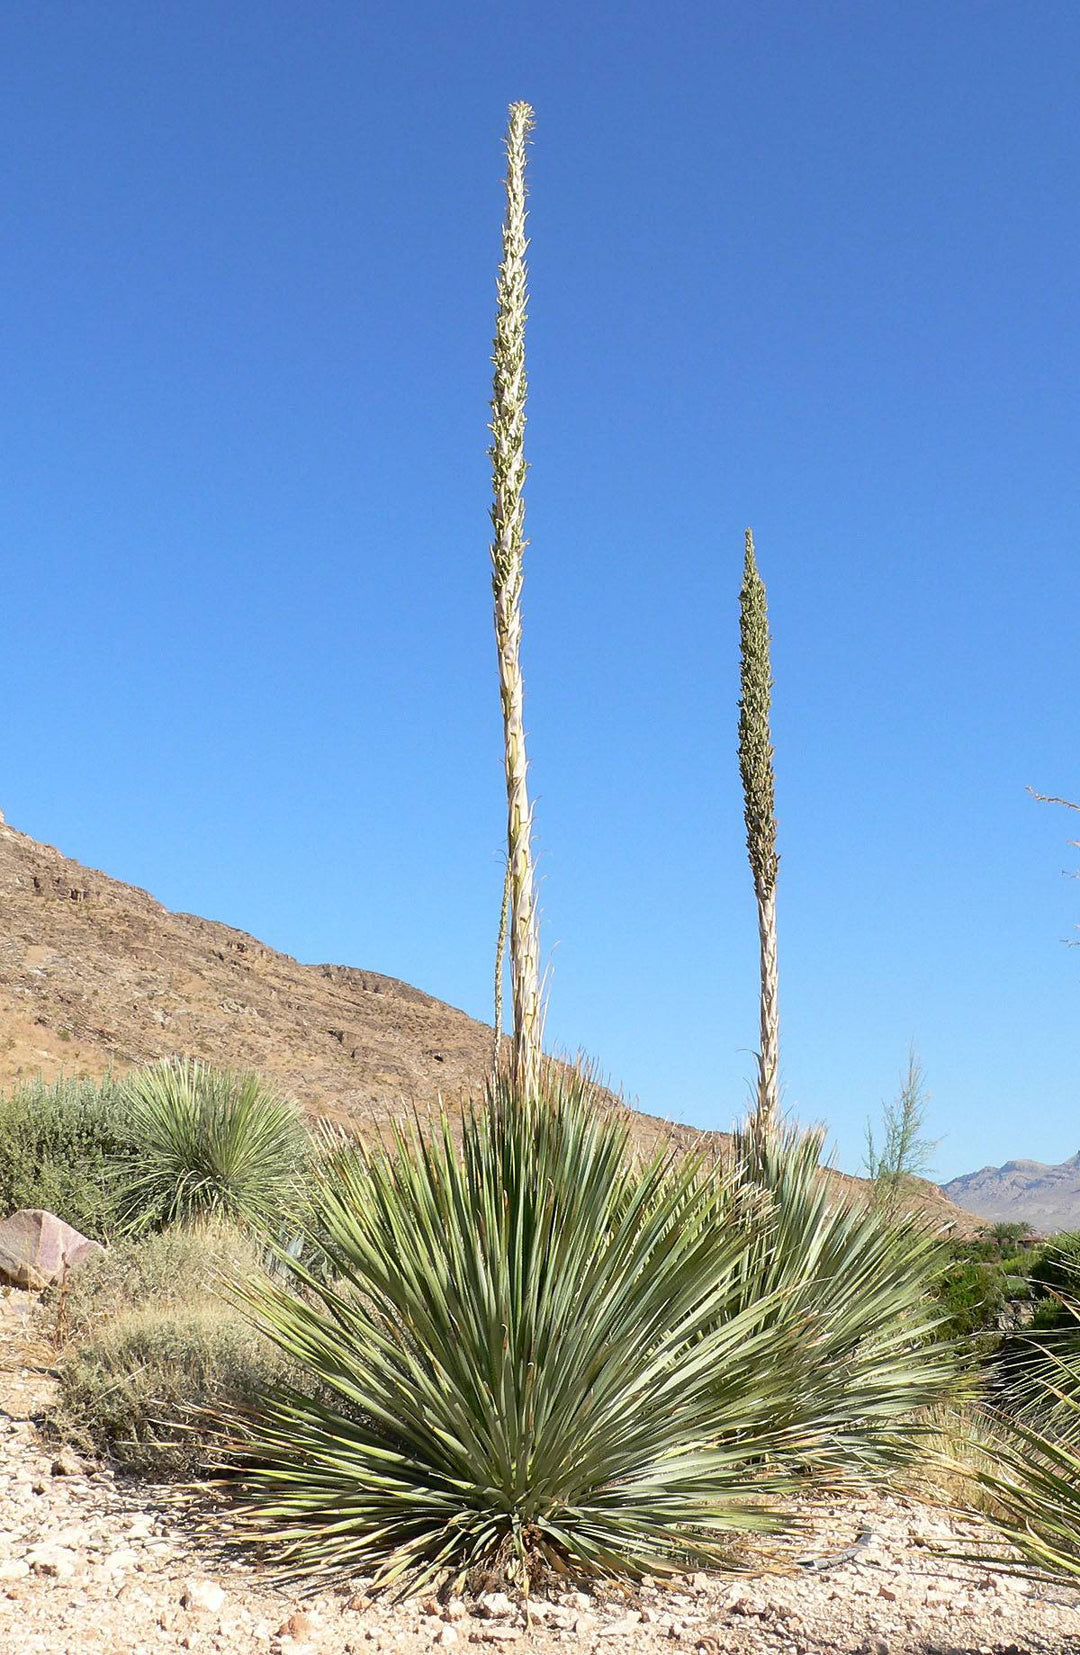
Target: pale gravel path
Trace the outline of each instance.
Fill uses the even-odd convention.
[[[645,1588],[632,1595],[569,1596],[543,1609],[531,1630],[506,1600],[489,1602],[487,1616],[458,1605],[393,1607],[367,1601],[359,1581],[353,1593],[324,1592],[306,1600],[270,1587],[257,1571],[198,1552],[152,1487],[121,1482],[89,1468],[54,1475],[57,1454],[38,1438],[33,1422],[48,1399],[49,1376],[22,1362],[21,1341],[33,1307],[29,1294],[0,1294],[0,1655],[321,1655],[419,1655],[464,1645],[520,1645],[520,1655],[611,1651],[611,1655],[663,1655],[675,1646],[691,1655],[858,1655],[1080,1655],[1080,1593],[1026,1585],[942,1559],[933,1548],[957,1542],[957,1532],[939,1512],[909,1500],[888,1498],[808,1507],[809,1530],[792,1555],[835,1556],[869,1528],[874,1539],[838,1567],[817,1573],[756,1574],[746,1578],[692,1576],[681,1590]]]

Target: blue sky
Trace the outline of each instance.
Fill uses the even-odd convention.
[[[1033,803],[1024,787],[1077,796],[1077,177],[1079,13],[1073,3],[829,3],[360,5],[338,0],[41,0],[0,17],[4,230],[0,243],[3,455],[0,807],[22,829],[179,907],[231,922],[306,960],[339,960],[400,976],[486,1017],[501,877],[503,799],[488,567],[487,405],[505,105],[534,102],[526,676],[554,1045],[590,1053],[643,1107],[702,1125],[726,1125],[747,1101],[756,1025],[756,936],[734,748],[741,532],[753,523],[774,624],[784,1079],[790,1107],[831,1127],[843,1165],[858,1167],[865,1116],[895,1092],[910,1038],[926,1062],[940,1177],[1015,1155],[1057,1160],[1077,1151],[1078,955],[1061,946],[1080,912],[1068,813]]]

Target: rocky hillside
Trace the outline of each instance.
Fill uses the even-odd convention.
[[[4,824],[0,834],[0,1086],[30,1072],[90,1074],[180,1052],[252,1067],[278,1080],[314,1110],[379,1120],[408,1106],[427,1113],[440,1093],[452,1100],[476,1085],[490,1060],[490,1031],[461,1012],[394,978],[337,965],[305,965],[226,925],[168,910],[144,891],[77,864]]]
[[[5,824],[0,816],[0,1089],[31,1073],[92,1075],[180,1052],[258,1070],[297,1096],[312,1112],[372,1130],[407,1109],[429,1117],[442,1097],[451,1106],[478,1092],[490,1062],[492,1029],[412,986],[370,971],[332,964],[303,964],[226,925],[169,911],[146,892],[84,867]],[[662,1136],[689,1146],[703,1135],[636,1111],[631,1119],[638,1144],[649,1148]],[[921,1202],[962,1234],[974,1225],[930,1184],[922,1186]]]
[[[407,1110],[427,1117],[443,1097],[450,1106],[478,1093],[490,1063],[492,1030],[427,993],[379,973],[333,964],[303,964],[226,925],[168,910],[146,892],[84,867],[5,824],[0,816],[0,1088],[30,1073],[90,1075],[181,1052],[257,1070],[281,1083],[314,1113],[374,1126]],[[649,1117],[636,1116],[638,1136],[651,1141],[667,1126]],[[689,1129],[675,1129],[684,1138],[697,1136]]]
[[[944,1194],[958,1206],[986,1220],[1028,1223],[1039,1235],[1080,1228],[1080,1157],[1079,1153],[1059,1165],[1048,1165],[1028,1160],[1012,1160],[999,1167],[987,1166],[976,1172],[958,1177],[943,1186]]]

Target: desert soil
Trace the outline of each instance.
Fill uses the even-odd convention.
[[[396,1606],[367,1596],[364,1580],[309,1596],[275,1586],[257,1566],[201,1548],[172,1501],[156,1490],[81,1461],[38,1433],[54,1382],[32,1332],[35,1300],[28,1294],[9,1289],[0,1296],[0,1655],[168,1655],[185,1650],[211,1655],[435,1655],[452,1647],[518,1645],[521,1655],[551,1655],[561,1650],[658,1655],[675,1647],[697,1655],[824,1655],[1024,1655],[1059,1655],[1080,1650],[1080,1592],[1033,1584],[943,1556],[942,1550],[969,1549],[983,1538],[978,1527],[903,1497],[813,1504],[806,1509],[806,1529],[788,1546],[788,1563],[761,1561],[743,1576],[695,1575],[673,1587],[560,1595],[534,1605],[532,1626],[507,1598],[492,1593],[472,1604],[420,1602]]]

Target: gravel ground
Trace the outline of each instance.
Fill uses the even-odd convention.
[[[526,1626],[520,1609],[500,1594],[440,1606],[433,1599],[397,1607],[368,1597],[364,1581],[309,1597],[274,1587],[257,1568],[202,1551],[154,1488],[118,1480],[39,1439],[34,1423],[49,1398],[51,1378],[30,1361],[23,1341],[34,1303],[29,1295],[11,1291],[0,1297],[0,1655],[168,1655],[185,1650],[214,1655],[412,1655],[459,1646],[518,1644],[523,1655],[594,1649],[614,1655],[659,1655],[675,1646],[697,1655],[824,1655],[1051,1655],[1080,1654],[1080,1593],[1032,1584],[940,1556],[941,1549],[977,1543],[980,1529],[913,1500],[889,1497],[811,1505],[785,1568],[775,1561],[741,1576],[692,1575],[675,1587],[644,1586],[632,1592],[567,1593],[532,1605],[532,1625]]]

